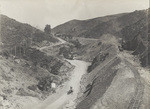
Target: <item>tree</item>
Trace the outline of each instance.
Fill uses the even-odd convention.
[[[75,47],[79,49],[80,47],[81,49],[82,44],[80,43],[78,39],[70,41],[75,45]]]
[[[52,33],[51,32],[51,26],[47,24],[44,29],[44,32],[48,34]]]

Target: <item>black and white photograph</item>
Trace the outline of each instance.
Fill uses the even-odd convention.
[[[0,109],[150,109],[150,27],[150,13],[149,0],[0,0]]]

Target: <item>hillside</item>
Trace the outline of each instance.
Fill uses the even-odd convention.
[[[90,66],[88,68],[87,72],[82,78],[80,91],[78,95],[76,109],[130,109],[135,108],[144,109],[148,109],[150,105],[149,102],[149,90],[150,92],[149,83],[149,79],[150,75],[149,73],[149,69],[145,69],[140,66],[138,57],[131,55],[129,51],[123,50],[125,51],[120,51],[118,47],[120,45],[119,41],[116,37],[109,34],[110,35],[104,35],[92,45],[94,46],[91,50],[91,45],[87,46],[88,50],[86,50],[87,55],[81,56],[80,58],[86,60],[86,56],[91,59],[94,53],[96,54],[92,61]],[[94,51],[94,50],[100,50],[95,52]],[[101,44],[97,43],[101,42]]]
[[[47,34],[38,29],[37,29],[33,27],[28,24],[21,23],[4,15],[0,15],[1,34],[0,45],[0,76],[1,80],[0,85],[0,108],[2,107],[6,109],[12,109],[22,108],[28,104],[36,102],[39,102],[47,98],[47,96],[52,94],[56,91],[51,88],[51,83],[54,82],[58,88],[58,86],[59,86],[66,81],[67,81],[70,74],[70,72],[75,67],[68,62],[54,55],[48,55],[38,49],[44,46],[52,46],[58,43],[61,44],[59,40],[51,34]]]
[[[73,41],[78,41],[82,45],[77,50],[73,50],[73,54],[74,59],[85,60],[83,61],[91,62],[91,65],[88,67],[87,72],[82,78],[80,91],[76,100],[76,105],[75,109],[134,109],[132,108],[141,109],[149,109],[150,105],[149,92],[150,91],[149,84],[150,79],[148,79],[150,76],[149,71],[150,61],[149,40],[150,36],[149,35],[150,15],[148,10],[142,10],[140,11],[136,11],[129,13],[122,14],[109,16],[87,20],[83,21],[73,20],[61,25],[54,28],[53,31],[59,37],[71,43]]]
[[[146,66],[150,64],[149,61],[147,63],[147,56],[149,56],[150,52],[148,49],[148,40],[149,38],[148,33],[149,17],[148,10],[142,10],[140,11],[136,11],[129,13],[120,14],[109,16],[92,19],[80,21],[76,20],[73,20],[58,26],[53,29],[53,32],[58,36],[64,39],[69,41],[70,40],[83,38],[87,38],[98,39],[103,36],[107,34],[113,35],[114,36],[118,38],[120,38],[122,48],[126,50],[130,50],[134,51],[133,54],[134,55],[138,55],[141,61],[142,66]],[[145,48],[143,49],[141,51],[141,48]]]
[[[83,34],[88,31],[95,27],[95,26],[104,22],[107,22],[120,16],[122,16],[125,14],[117,14],[119,15],[114,15],[103,17],[96,18],[87,20],[82,20],[84,21],[80,20],[72,20],[70,21],[55,27],[52,31],[57,34],[65,34],[70,36],[71,37],[76,37],[80,35],[81,34]]]
[[[113,34],[113,35],[117,32],[124,27],[132,24],[136,22],[142,18],[146,17],[146,12],[144,11],[134,11],[136,12],[120,14],[108,16],[106,16],[98,18],[86,20],[73,20],[63,24],[55,27],[53,30],[56,34],[63,34],[70,35],[72,37],[85,37],[98,38],[104,34],[106,33]]]
[[[1,55],[7,58],[12,58],[16,59],[19,58],[23,59],[32,63],[33,64],[31,65],[36,67],[38,65],[43,68],[54,74],[58,74],[60,72],[56,71],[57,70],[59,70],[62,65],[63,65],[63,62],[55,56],[47,56],[46,53],[45,53],[35,48],[42,47],[39,45],[46,46],[52,45],[59,42],[60,41],[51,34],[47,34],[33,27],[28,24],[24,24],[19,22],[4,15],[1,15],[1,43],[2,43],[0,47],[1,47]],[[56,70],[52,70],[55,69],[56,69]]]
[[[8,48],[8,49],[12,48],[16,46],[27,46],[27,47],[35,45],[41,45],[39,44],[45,41],[49,42],[50,43],[55,43],[59,41],[55,38],[51,36],[53,35],[48,35],[43,32],[40,30],[35,28],[28,24],[21,23],[4,15],[1,14],[0,17],[1,33],[1,44],[4,46],[0,49],[6,48],[4,49]]]

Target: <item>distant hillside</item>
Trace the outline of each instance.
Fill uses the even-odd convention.
[[[130,13],[119,14],[110,16],[101,17],[93,19],[86,20],[80,21],[82,20],[73,20],[58,26],[53,29],[54,30],[52,31],[60,37],[66,40],[69,39],[73,39],[74,37],[78,37],[93,38],[98,39],[102,36],[106,34],[110,34],[116,37],[117,38],[121,38],[123,43],[122,42],[123,49],[128,50],[132,50],[133,52],[134,50],[133,55],[138,55],[141,61],[141,63],[144,67],[145,66],[149,65],[150,60],[148,61],[146,60],[150,59],[150,58],[147,57],[150,56],[150,52],[148,49],[148,25],[150,25],[150,17],[148,17],[150,14],[146,13],[149,11],[147,10],[143,10],[139,11],[135,11]]]
[[[121,33],[123,37],[123,39],[125,42],[125,44],[123,46],[124,49],[128,50],[132,50],[134,52],[131,54],[136,55],[137,55],[141,61],[142,66],[145,66],[150,65],[150,55],[149,42],[150,36],[149,31],[150,33],[150,28],[148,28],[148,25],[150,25],[150,17],[145,17],[141,19],[135,23],[131,25],[127,26],[121,30]]]
[[[60,34],[66,34],[71,36],[74,37],[80,36],[81,37],[86,37],[97,38],[101,36],[106,33],[110,33],[114,34],[122,28],[129,25],[134,23],[138,21],[140,19],[145,17],[146,15],[147,14],[143,11],[134,11],[136,12],[120,14],[108,16],[96,18],[95,19],[83,20],[73,20],[58,26],[53,29],[53,32]]]
[[[116,15],[113,15],[104,17],[100,17],[92,19],[86,20],[72,20],[56,27],[53,29],[53,32],[59,34],[65,34],[69,35],[73,37],[80,36],[80,35],[85,33],[96,27],[98,25],[104,23],[102,22],[107,22],[111,20],[121,16],[125,15],[127,14],[120,14]]]
[[[50,35],[45,34],[45,33],[40,30],[35,28],[28,24],[21,23],[4,15],[0,15],[1,34],[1,42],[5,48],[9,48],[9,47],[11,48],[15,46],[18,46],[23,45],[30,46],[38,44],[44,41],[48,41],[49,43],[53,43],[58,41],[58,40],[54,38]]]

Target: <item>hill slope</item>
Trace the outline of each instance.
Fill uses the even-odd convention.
[[[150,14],[148,10],[143,10],[139,11],[136,11],[129,13],[117,15],[113,15],[116,17],[103,17],[105,20],[99,20],[103,18],[92,19],[83,21],[73,20],[61,25],[54,28],[53,30],[55,34],[64,39],[68,41],[72,42],[72,40],[78,40],[82,45],[76,52],[76,57],[74,58],[92,62],[88,69],[87,74],[84,75],[81,82],[81,88],[77,101],[76,109],[131,109],[135,108],[140,109],[149,109],[150,105],[149,100],[150,102],[149,96],[150,92],[149,83],[150,79],[147,78],[150,77],[149,71],[150,61],[150,51],[149,47],[150,29],[148,28],[150,24]]]
[[[51,35],[52,34],[47,34],[33,27],[28,24],[21,23],[4,15],[0,15],[0,23],[1,27],[0,32],[1,37],[0,38],[0,80],[0,108],[11,109],[23,108],[27,104],[35,102],[39,102],[44,99],[49,95],[53,93],[54,91],[51,87],[51,83],[54,82],[56,83],[56,86],[60,85],[67,80],[69,75],[69,71],[73,69],[74,67],[68,62],[62,59],[59,59],[56,55],[50,56],[43,52],[35,48],[38,46],[39,47],[47,45],[48,46],[58,42],[59,40]]]
[[[136,12],[120,14],[108,16],[93,19],[85,20],[73,20],[58,26],[52,29],[54,33],[66,34],[71,36],[72,37],[78,37],[76,36],[85,37],[98,38],[104,34],[106,33],[110,33],[113,34],[118,31],[122,28],[129,25],[134,23],[143,18],[147,15],[146,14],[144,11],[134,11]]]
[[[148,32],[148,26],[150,23],[150,17],[147,17],[150,15],[148,12],[148,10],[142,10],[140,11],[136,11],[129,13],[115,15],[103,17],[92,19],[80,21],[76,20],[70,21],[66,23],[56,27],[53,30],[54,33],[60,37],[66,40],[71,39],[71,41],[74,37],[78,37],[93,38],[98,39],[104,35],[106,34],[110,34],[122,40],[122,42],[119,42],[122,44],[122,48],[126,50],[130,50],[134,51],[133,55],[139,55],[139,57],[141,61],[142,66],[146,66],[150,64],[150,59],[148,62],[147,59],[149,57],[150,52],[148,49],[148,41],[149,37]],[[140,49],[143,48],[142,50]]]
[[[21,23],[4,15],[0,15],[0,19],[1,31],[0,30],[1,34],[1,38],[0,40],[4,47],[2,48],[6,47],[4,48],[9,48],[9,47],[11,48],[15,46],[25,45],[29,47],[30,46],[35,45],[42,42],[43,41],[48,41],[50,43],[54,43],[58,41],[58,40],[50,35],[45,34],[45,33],[40,30],[35,28],[28,24]]]

